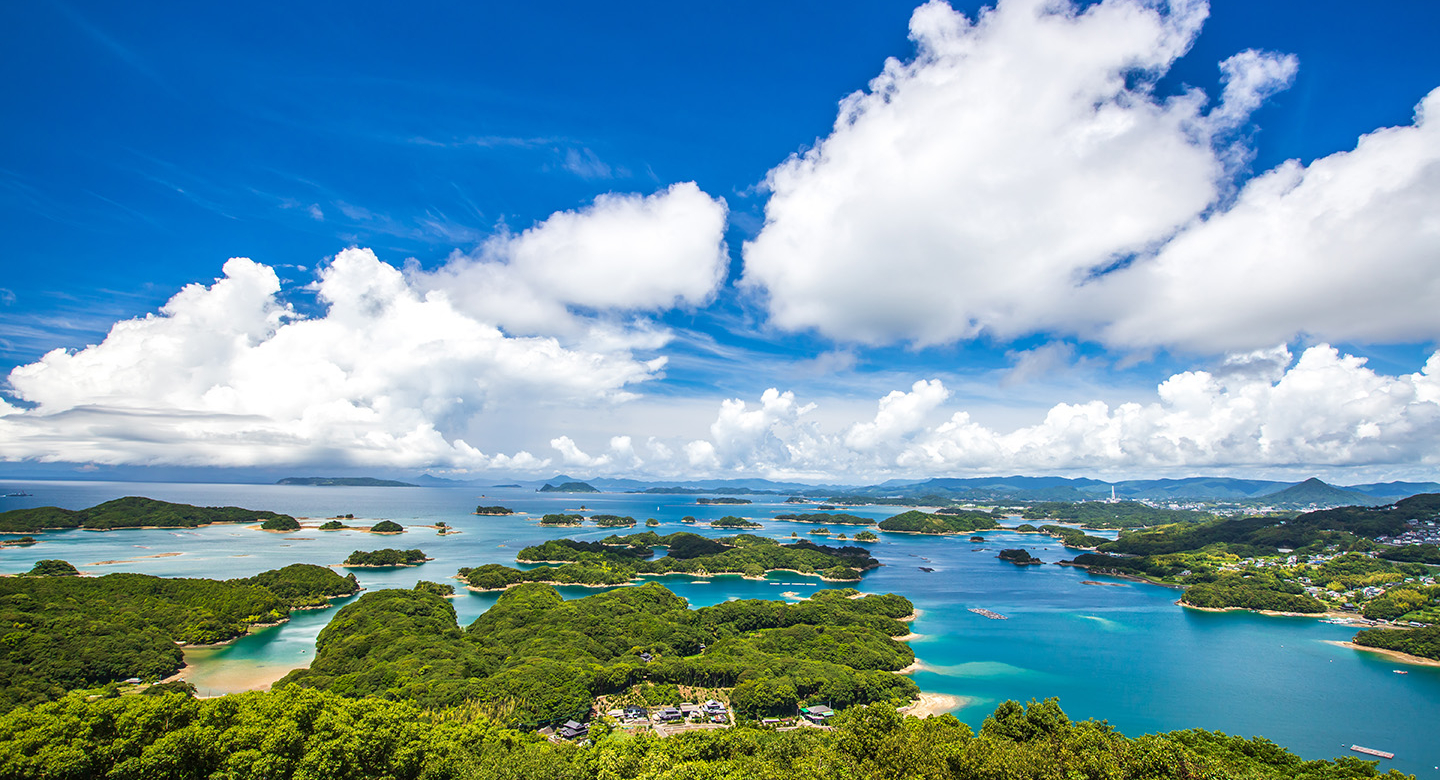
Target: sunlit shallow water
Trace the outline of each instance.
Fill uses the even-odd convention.
[[[959,538],[888,534],[870,548],[885,566],[864,576],[862,591],[903,593],[920,609],[912,645],[923,666],[912,676],[924,690],[958,697],[968,703],[954,714],[977,728],[999,700],[1057,697],[1071,718],[1102,718],[1129,735],[1196,727],[1266,737],[1308,758],[1331,758],[1358,744],[1394,752],[1398,758],[1381,764],[1425,777],[1440,777],[1440,741],[1432,737],[1440,706],[1440,668],[1398,665],[1381,657],[1328,644],[1352,637],[1353,630],[1312,619],[1192,611],[1176,606],[1177,590],[1098,577],[1066,566],[1015,566],[994,558],[1000,547],[1023,547],[1049,563],[1074,556],[1049,537],[988,531],[983,545]],[[0,492],[29,491],[33,497],[0,499],[0,509],[50,505],[79,509],[128,494],[201,505],[237,505],[323,520],[347,512],[368,520],[390,519],[410,527],[402,536],[376,536],[357,531],[272,534],[241,526],[213,526],[194,530],[45,531],[35,547],[0,549],[0,573],[24,572],[40,558],[62,558],[95,575],[126,570],[166,576],[229,578],[298,562],[338,565],[353,549],[420,548],[436,560],[418,567],[354,570],[366,589],[412,586],[419,578],[447,582],[461,566],[512,563],[519,548],[553,537],[598,539],[617,531],[592,527],[545,529],[535,523],[542,513],[561,511],[605,512],[660,520],[659,533],[688,530],[714,537],[733,533],[679,522],[686,514],[707,520],[734,513],[763,521],[768,536],[806,535],[815,526],[769,520],[774,514],[807,509],[774,501],[737,506],[697,506],[694,496],[602,494],[554,495],[514,489],[432,488],[330,488],[293,486],[40,482],[2,482]],[[208,695],[260,686],[310,662],[316,636],[337,610],[297,612],[289,623],[257,632],[227,646],[188,651],[186,676]],[[654,578],[698,607],[737,598],[803,597],[830,583],[790,573],[775,573],[762,582],[727,576]],[[495,602],[499,594],[465,592],[452,601],[464,626]],[[477,504],[504,504],[529,515],[480,518],[470,514]],[[883,506],[845,510],[881,519],[899,510]],[[463,533],[441,537],[428,527],[442,519]],[[597,592],[591,588],[561,587],[567,599]],[[993,621],[969,611],[985,608],[1009,618]],[[1085,585],[1085,580],[1118,583],[1119,587]]]

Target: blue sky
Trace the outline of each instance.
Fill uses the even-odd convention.
[[[1440,59],[1429,42],[1440,12],[1425,3],[1177,3],[1173,9],[1113,0],[1078,8],[1015,1],[980,16],[982,4],[843,3],[554,5],[314,4],[301,9],[38,3],[3,8],[5,82],[0,168],[0,360],[11,381],[0,390],[0,459],[59,470],[130,465],[243,468],[300,466],[524,475],[546,472],[863,479],[989,473],[1326,475],[1338,479],[1436,476],[1437,395],[1423,367],[1434,351],[1437,303],[1437,131],[1416,121],[1416,108],[1440,83]],[[867,88],[852,122],[835,123],[842,99]]]

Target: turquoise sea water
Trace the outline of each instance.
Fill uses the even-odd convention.
[[[1358,744],[1394,752],[1397,758],[1381,765],[1440,779],[1440,741],[1433,738],[1440,707],[1440,668],[1397,665],[1378,656],[1324,643],[1350,639],[1354,630],[1310,619],[1196,612],[1177,607],[1178,591],[1088,575],[1069,566],[1014,566],[993,557],[1000,547],[1024,547],[1048,563],[1074,557],[1050,537],[987,531],[984,545],[966,538],[887,534],[871,549],[884,566],[864,576],[862,591],[903,593],[920,609],[912,646],[925,667],[913,677],[924,690],[964,697],[969,703],[954,714],[977,728],[999,700],[1057,697],[1071,718],[1103,718],[1128,735],[1195,727],[1269,738],[1307,758],[1331,758]],[[513,562],[516,550],[550,537],[602,538],[610,529],[544,529],[535,524],[541,514],[558,511],[605,512],[661,520],[660,534],[683,529],[718,537],[728,533],[679,523],[684,514],[707,520],[734,513],[763,521],[765,534],[785,538],[815,526],[769,520],[776,513],[806,510],[774,501],[740,506],[696,506],[694,496],[603,494],[554,495],[514,489],[432,488],[331,488],[286,486],[48,482],[0,482],[0,493],[28,490],[33,497],[0,499],[0,509],[50,505],[77,509],[129,494],[200,505],[237,505],[319,519],[353,512],[356,524],[386,518],[411,527],[404,536],[375,536],[355,531],[272,534],[241,526],[213,526],[195,530],[47,531],[35,547],[0,549],[0,573],[25,572],[38,558],[64,558],[90,574],[131,571],[167,576],[231,578],[297,562],[339,564],[353,549],[420,548],[436,560],[417,568],[354,570],[366,589],[411,586],[418,578],[446,582],[462,566]],[[203,692],[221,693],[248,669],[262,673],[308,665],[315,637],[337,610],[297,612],[290,622],[219,648],[190,652],[191,678]],[[762,582],[733,577],[658,579],[697,607],[735,598],[779,598],[833,586],[810,577],[778,572]],[[493,604],[498,595],[462,592],[453,602],[464,626]],[[480,518],[469,513],[481,504],[503,504],[529,515]],[[426,527],[441,519],[463,532],[442,538]],[[897,512],[893,507],[846,510],[880,519]],[[1009,616],[993,621],[967,611],[976,606]],[[596,591],[576,587],[560,589],[569,598]],[[1081,584],[1086,580],[1119,583],[1114,587]],[[857,527],[830,526],[851,535]]]

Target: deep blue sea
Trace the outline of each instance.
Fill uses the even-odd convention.
[[[1001,547],[1023,547],[1049,563],[1074,556],[1050,537],[991,531],[982,545],[967,538],[885,534],[870,548],[884,566],[865,575],[861,590],[905,594],[920,610],[912,646],[925,667],[913,677],[923,690],[963,697],[968,703],[954,714],[976,728],[1000,700],[1057,697],[1071,718],[1102,718],[1128,735],[1193,727],[1268,738],[1306,758],[1331,758],[1358,744],[1397,754],[1381,766],[1439,779],[1440,667],[1403,666],[1370,654],[1324,643],[1350,639],[1354,630],[1305,618],[1198,612],[1176,606],[1177,590],[1092,576],[1078,569],[1051,565],[1020,567],[995,559]],[[273,534],[242,526],[222,525],[190,530],[57,531],[39,534],[40,545],[0,550],[0,573],[22,573],[40,558],[65,559],[89,574],[129,571],[165,576],[236,578],[296,562],[338,564],[353,550],[418,547],[436,560],[414,568],[354,570],[364,588],[410,587],[418,578],[446,582],[463,566],[513,562],[519,548],[550,538],[600,539],[612,529],[541,529],[536,520],[546,512],[604,512],[660,520],[659,533],[687,530],[716,537],[731,533],[679,522],[687,514],[703,521],[734,513],[764,522],[762,533],[780,538],[815,526],[772,520],[773,515],[807,508],[760,500],[745,506],[696,506],[694,496],[610,494],[543,494],[521,489],[316,487],[210,484],[0,481],[0,493],[27,491],[34,496],[0,498],[0,510],[49,505],[79,509],[128,494],[199,505],[235,505],[319,519],[353,512],[359,525],[386,518],[410,527],[404,536],[375,536],[356,531]],[[206,694],[224,693],[251,671],[259,676],[308,664],[315,637],[336,610],[297,612],[291,621],[220,648],[187,652],[191,679]],[[778,598],[832,586],[810,577],[780,572],[767,579],[667,577],[659,580],[696,607],[736,598]],[[452,601],[464,626],[493,604],[498,594],[468,593]],[[483,518],[471,514],[477,504],[501,504],[529,514]],[[884,519],[902,508],[870,507],[846,511]],[[443,537],[426,527],[439,519],[463,532]],[[992,620],[967,611],[974,606],[1005,614],[1008,620]],[[560,589],[569,598],[597,591],[577,587]],[[1119,586],[1085,585],[1084,580],[1105,580]],[[857,527],[830,527],[853,535]]]

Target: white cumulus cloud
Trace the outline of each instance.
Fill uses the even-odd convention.
[[[1376,130],[1354,148],[1304,165],[1292,161],[1242,184],[1251,155],[1246,128],[1251,112],[1292,80],[1300,65],[1293,56],[1245,50],[1219,64],[1224,90],[1213,103],[1197,89],[1162,99],[1151,87],[1189,48],[1208,13],[1205,3],[1108,0],[1079,8],[1068,0],[1004,0],[971,19],[934,0],[914,11],[909,28],[918,52],[908,63],[890,59],[868,89],[843,99],[831,134],[770,171],[764,227],[744,248],[744,284],[763,295],[774,325],[854,342],[937,344],[989,335],[1003,340],[1034,333],[1081,337],[1128,349],[1175,347],[1209,354],[1258,348],[1303,336],[1332,341],[1426,340],[1440,336],[1440,140],[1440,91],[1423,100],[1412,126]]]
[[[725,274],[728,253],[723,238],[727,214],[724,200],[710,198],[693,183],[679,183],[651,196],[604,194],[583,210],[557,212],[541,223],[517,234],[505,232],[493,237],[474,256],[457,256],[435,272],[413,274],[418,286],[445,291],[460,310],[517,334],[577,336],[588,333],[592,338],[630,343],[637,337],[655,347],[654,335],[628,321],[617,327],[614,317],[595,319],[575,312],[643,313],[703,304],[711,298]]]
[[[1367,367],[1365,360],[1321,344],[1304,351],[1297,360],[1284,346],[1230,357],[1215,372],[1198,370],[1175,374],[1157,386],[1155,400],[1111,405],[1096,400],[1056,404],[1035,424],[1003,432],[977,423],[966,410],[933,419],[950,392],[937,380],[916,383],[909,392],[895,391],[881,399],[877,417],[830,433],[801,420],[801,406],[792,393],[768,390],[756,409],[737,399],[723,402],[711,438],[690,443],[691,465],[774,476],[847,474],[872,480],[894,476],[1071,472],[1110,473],[1192,474],[1202,470],[1296,470],[1338,468],[1432,469],[1440,460],[1433,444],[1440,436],[1440,353],[1433,355],[1419,372],[1388,377]]]
[[[280,282],[272,268],[239,257],[225,263],[225,276],[209,286],[191,285],[174,296],[158,313],[116,324],[101,343],[75,352],[56,350],[10,373],[12,395],[29,408],[0,417],[0,457],[114,463],[173,463],[239,466],[324,461],[388,466],[539,467],[546,462],[524,452],[510,456],[486,455],[462,437],[475,415],[561,404],[572,406],[627,400],[634,384],[656,377],[665,359],[642,361],[623,351],[598,352],[568,347],[555,337],[513,336],[456,308],[444,291],[415,289],[398,270],[362,248],[343,251],[320,274],[317,291],[324,315],[305,319],[279,301]]]

